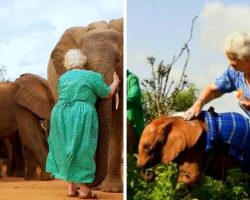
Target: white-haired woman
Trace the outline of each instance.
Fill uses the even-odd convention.
[[[100,73],[95,72],[83,69],[87,59],[78,49],[71,49],[65,54],[64,61],[64,65],[67,70],[58,80],[58,90],[59,98],[51,113],[51,124],[49,137],[48,141],[49,145],[49,152],[46,165],[46,170],[51,173],[57,178],[65,180],[68,182],[68,197],[74,197],[79,195],[80,199],[97,199],[96,195],[92,193],[86,184],[93,182],[95,170],[94,154],[96,150],[98,134],[98,121],[95,106],[97,98],[108,98],[112,97],[119,83],[119,78],[114,72],[113,79],[113,83],[109,86],[105,84]],[[77,191],[77,184],[79,184],[80,192]]]
[[[215,83],[213,83],[204,88],[196,102],[193,105],[193,106],[186,111],[184,117],[187,121],[199,115],[203,106],[207,103],[214,99],[219,97],[226,93],[229,93],[233,91],[240,91],[241,94],[239,100],[240,105],[243,109],[246,112],[250,115],[250,35],[245,32],[235,32],[227,37],[225,43],[224,50],[229,63],[229,66],[220,77],[216,79]]]

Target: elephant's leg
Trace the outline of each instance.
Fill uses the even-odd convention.
[[[187,187],[197,183],[200,179],[202,175],[202,171],[204,164],[205,152],[203,150],[196,148],[192,148],[190,149],[185,151],[185,152],[182,158],[179,163],[179,174],[177,182],[177,184],[180,183],[184,183]]]
[[[24,177],[25,173],[25,164],[24,160],[23,147],[21,142],[20,137],[18,132],[13,133],[8,139],[5,140],[5,144],[8,152],[8,168],[7,172],[8,176],[20,177]]]
[[[185,162],[180,166],[179,167],[179,174],[177,182],[179,183],[183,183],[187,186],[189,186],[196,183],[200,180],[202,174],[201,173],[201,168],[199,164],[200,163],[193,163]]]
[[[0,177],[2,177],[2,173],[3,167],[6,163],[8,158],[8,155],[6,147],[4,140],[0,140]]]
[[[39,179],[39,173],[40,175],[40,180],[46,180],[51,179],[50,175],[45,171],[45,169],[42,169],[37,161],[37,159],[30,150],[27,149],[26,152],[26,174],[25,178],[26,180],[30,180]],[[47,177],[48,175],[50,176],[48,177]]]
[[[25,179],[28,180],[38,180],[39,178],[37,172],[36,173],[37,167],[37,163],[35,162],[36,158],[32,153],[30,150],[25,147],[25,152],[26,168],[26,172]]]
[[[8,140],[10,139],[5,139],[3,140],[4,144],[3,143],[5,150],[6,152],[7,150],[7,170],[6,172],[7,176],[13,176],[13,168],[14,168],[12,164],[13,156],[12,158],[13,153],[12,152],[12,145],[10,141]],[[15,164],[14,162],[13,164]]]
[[[44,122],[45,126],[43,127],[42,128],[46,131],[44,132],[45,131],[41,132],[44,134],[40,135],[41,136],[41,140],[43,145],[45,148],[46,152],[50,151],[49,150],[48,142],[46,141],[48,141],[49,127],[49,122],[51,121],[47,120]],[[46,169],[41,167],[42,166],[38,166],[40,170],[40,179],[43,180],[47,180],[48,174],[46,171]],[[37,163],[36,161],[35,167],[37,168],[38,161]],[[51,179],[50,175],[49,178]],[[40,123],[41,125],[41,122]]]
[[[46,165],[46,161],[48,152],[42,141],[41,135],[46,133],[43,133],[44,131],[40,125],[38,117],[28,110],[24,108],[17,108],[16,117],[17,115],[17,121],[19,132],[23,145],[25,145],[27,149],[27,151],[29,151],[33,154],[36,159],[28,162],[38,162],[38,163],[43,171],[45,171]],[[52,178],[50,174],[46,173],[47,175],[42,177],[41,176],[42,180],[48,180]],[[28,166],[31,163],[27,163]],[[36,178],[35,176],[34,179]]]
[[[107,192],[122,192],[123,190],[123,186],[121,176],[121,170],[122,166],[121,164],[122,158],[121,160],[122,151],[122,147],[123,127],[123,115],[122,108],[123,103],[122,98],[118,110],[113,112],[112,117],[112,129],[110,138],[109,159],[107,176],[101,186],[101,190]]]

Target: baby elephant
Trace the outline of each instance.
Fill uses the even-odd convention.
[[[43,78],[33,74],[23,74],[13,82],[5,82],[0,84],[0,121],[0,139],[5,139],[10,137],[17,133],[19,135],[22,145],[26,147],[28,153],[27,162],[29,162],[26,166],[30,166],[38,164],[41,168],[40,180],[45,180],[52,179],[51,175],[45,172],[45,167],[48,150],[46,142],[46,132],[39,121],[44,120],[49,120],[51,110],[54,104],[54,100],[50,89],[47,80],[43,79]],[[30,174],[26,174],[26,179],[35,179],[35,172]],[[33,170],[27,170],[27,172],[31,172]]]
[[[204,173],[218,179],[222,179],[226,170],[231,168],[240,167],[248,172],[250,168],[247,160],[249,160],[250,154],[248,147],[250,143],[250,138],[248,132],[244,130],[249,130],[249,122],[247,118],[237,113],[227,113],[213,114],[204,111],[196,120],[186,121],[181,117],[167,116],[162,116],[154,119],[146,126],[141,137],[139,145],[137,165],[142,168],[142,173],[148,181],[152,181],[154,178],[154,172],[146,173],[146,169],[154,166],[159,163],[167,164],[172,161],[177,162],[179,171],[177,183],[183,183],[187,186],[190,186],[196,183],[200,180],[203,173]],[[232,121],[236,119],[238,122]],[[219,122],[221,126],[217,126]]]

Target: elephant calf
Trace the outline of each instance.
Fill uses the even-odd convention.
[[[0,111],[0,139],[4,139],[8,138],[14,134],[14,133],[18,133],[20,137],[22,145],[26,147],[29,157],[28,159],[31,165],[35,162],[41,166],[41,172],[40,179],[44,180],[51,179],[51,175],[45,172],[45,167],[48,150],[44,142],[44,138],[46,134],[45,130],[41,126],[40,120],[49,120],[51,110],[54,104],[54,100],[47,81],[39,76],[32,74],[25,74],[20,76],[20,78],[16,79],[15,82],[5,82],[0,84]],[[30,179],[34,179],[37,177],[25,177]]]
[[[179,175],[177,183],[183,183],[187,186],[197,183],[200,179],[203,173],[213,176],[215,178],[222,179],[226,170],[231,168],[240,167],[248,172],[250,168],[248,163],[250,154],[249,148],[250,138],[248,133],[249,119],[237,113],[227,113],[213,114],[204,111],[198,118],[190,121],[185,121],[182,117],[166,116],[162,116],[154,119],[146,126],[141,137],[139,145],[139,151],[137,163],[143,170],[145,173],[145,169],[149,168],[159,163],[167,164],[172,161],[176,161],[179,168]],[[153,173],[148,173],[147,179],[151,180],[155,179]],[[211,124],[217,128],[215,132],[211,127]],[[221,126],[217,126],[219,122]],[[237,124],[234,120],[237,120]]]

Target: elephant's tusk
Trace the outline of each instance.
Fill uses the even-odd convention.
[[[44,130],[46,132],[47,132],[45,127],[42,122],[41,124],[40,122],[40,124]]]
[[[119,104],[119,96],[117,92],[115,95],[115,108],[117,111]]]

